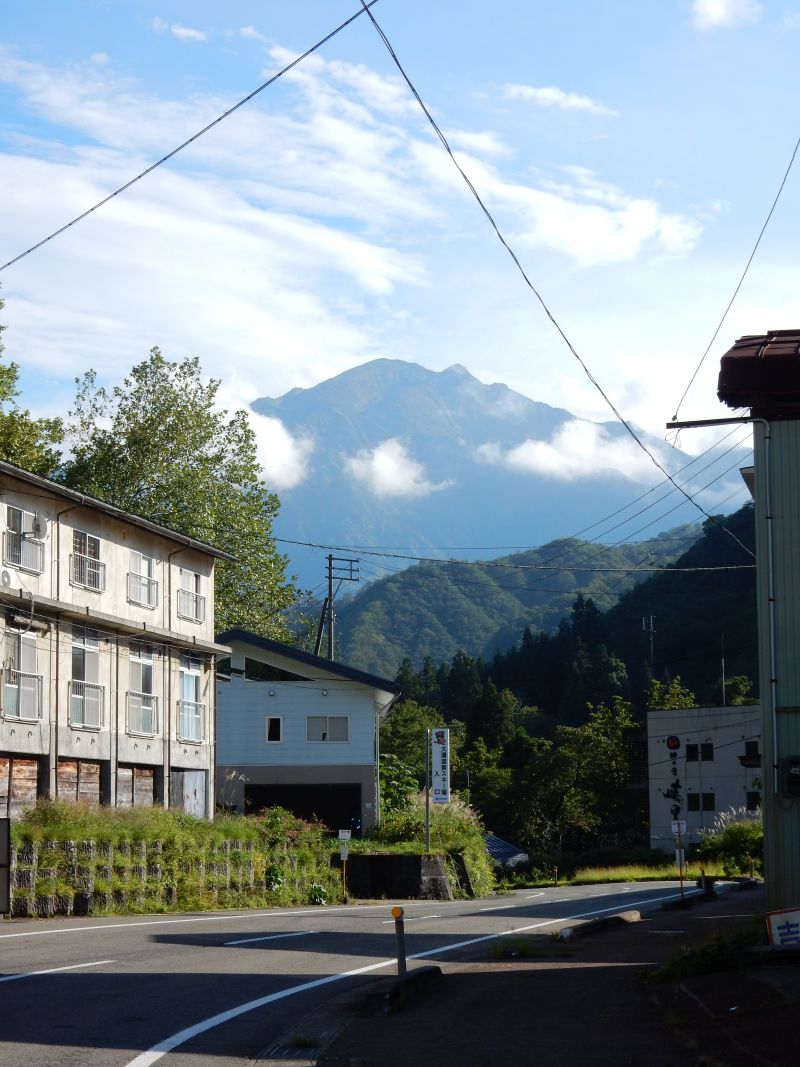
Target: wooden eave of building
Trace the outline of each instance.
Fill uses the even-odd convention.
[[[0,588],[0,603],[12,608],[18,614],[34,618],[38,615],[52,620],[53,617],[93,628],[105,628],[145,642],[159,642],[183,649],[211,654],[231,655],[231,647],[212,641],[199,640],[194,636],[137,622],[118,616],[44,597],[39,595],[33,596],[27,591]]]

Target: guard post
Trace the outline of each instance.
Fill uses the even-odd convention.
[[[391,911],[392,916],[395,922],[395,929],[397,949],[397,973],[399,977],[405,977],[407,973],[407,968],[405,948],[404,917],[404,909],[400,906],[394,906]]]

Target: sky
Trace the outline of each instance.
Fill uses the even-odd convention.
[[[460,363],[484,383],[502,382],[526,396],[596,421],[614,417],[522,279],[445,153],[364,13],[323,47],[160,168],[65,233],[0,272],[6,356],[21,364],[22,402],[37,415],[63,414],[70,408],[76,376],[93,367],[101,383],[115,383],[156,344],[170,360],[196,355],[230,407],[315,384],[378,356],[413,361],[436,371]],[[796,59],[800,38],[800,0],[562,0],[557,4],[458,0],[379,0],[372,9],[411,79],[531,280],[600,385],[625,418],[662,439],[741,274],[781,182],[798,137]],[[199,130],[360,9],[358,0],[211,3],[122,0],[6,0],[0,29],[0,264],[10,260],[99,201]],[[730,415],[715,399],[719,359],[739,335],[800,325],[800,272],[795,239],[800,213],[800,163],[789,179],[739,296],[678,414],[686,420]],[[268,483],[280,492],[306,477],[316,444],[261,416],[255,420]],[[594,450],[576,433],[550,445],[555,466],[572,446],[582,473]],[[695,452],[714,439],[709,432],[683,431],[680,447]],[[421,481],[439,484],[422,457],[403,456]]]

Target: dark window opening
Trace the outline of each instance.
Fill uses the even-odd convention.
[[[695,743],[686,744],[686,762],[696,762],[699,758],[699,746]]]
[[[687,793],[687,811],[695,812],[700,810],[700,795],[697,793]]]
[[[751,811],[759,809],[761,804],[761,795],[759,791],[748,791],[746,794],[746,806],[747,810]]]
[[[702,793],[702,811],[716,811],[715,802],[715,793]]]
[[[714,748],[713,743],[709,742],[702,743],[700,757],[702,761],[714,761]]]
[[[281,730],[282,721],[280,717],[267,717],[267,735],[266,740],[269,742],[278,742],[282,741]]]

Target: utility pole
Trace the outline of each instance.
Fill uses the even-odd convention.
[[[721,634],[721,671],[722,693],[722,706],[726,707],[726,685],[725,662],[724,633]]]
[[[645,633],[649,634],[649,650],[651,673],[655,678],[654,650],[654,635],[655,631],[654,624],[654,616],[650,615],[642,618],[642,628]]]
[[[343,581],[359,581],[358,559],[342,558],[329,554],[327,558],[327,570],[328,592],[323,605],[315,646],[315,654],[319,655],[323,631],[327,622],[327,659],[334,660],[334,624],[335,620],[334,607],[334,599],[340,588]],[[339,582],[334,591],[334,582],[335,578]]]

